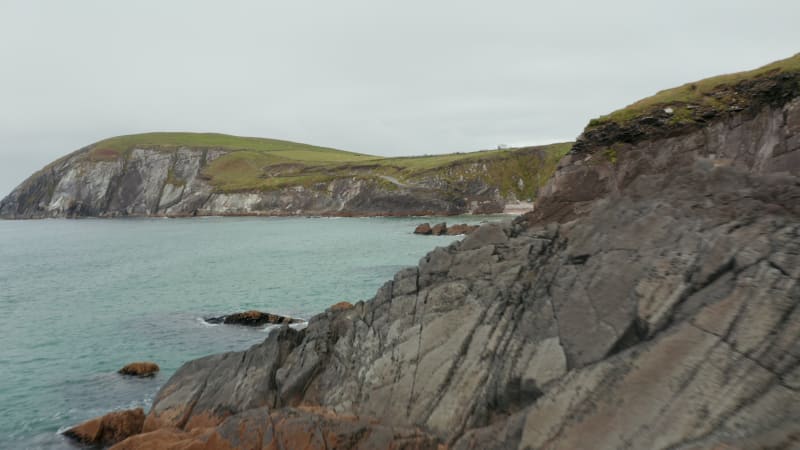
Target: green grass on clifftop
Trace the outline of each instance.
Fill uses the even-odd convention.
[[[226,154],[213,160],[203,169],[203,173],[217,190],[223,192],[235,192],[272,189],[289,186],[306,186],[343,177],[369,178],[385,184],[390,188],[396,187],[391,179],[403,184],[414,184],[422,179],[434,178],[449,182],[479,179],[499,187],[504,194],[513,193],[519,198],[531,198],[554,170],[558,160],[571,148],[571,143],[554,144],[536,148],[540,157],[534,157],[529,149],[503,149],[451,154],[388,158],[287,141],[206,133],[149,133],[123,136],[103,140],[90,147],[86,157],[98,161],[126,158],[134,148],[172,152],[182,147],[225,150]],[[181,180],[173,180],[173,184],[180,184]],[[519,178],[528,181],[519,184]]]
[[[157,132],[114,137],[93,144],[89,154],[95,159],[111,159],[116,158],[135,148],[151,148],[167,150],[172,150],[182,147],[234,150],[248,150],[283,155],[291,159],[303,161],[353,161],[371,159],[376,157],[336,149],[316,146],[288,141],[264,138],[244,137],[214,133],[162,132]]]
[[[632,119],[643,115],[655,109],[662,108],[673,105],[694,105],[705,106],[721,110],[731,105],[727,104],[736,100],[722,95],[711,95],[717,94],[721,87],[735,85],[743,81],[757,78],[762,76],[783,73],[800,73],[800,52],[798,54],[786,59],[780,60],[753,70],[717,76],[685,84],[681,86],[661,91],[654,95],[638,101],[626,107],[590,121],[589,128],[595,127],[611,122],[622,124]]]

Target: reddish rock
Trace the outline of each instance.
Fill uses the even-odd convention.
[[[432,231],[429,223],[424,223],[417,226],[414,231],[414,234],[429,235],[433,232]]]
[[[303,322],[301,319],[297,319],[263,312],[255,310],[248,311],[222,316],[209,318],[205,319],[206,322],[216,324],[220,323],[250,326],[260,326],[268,324],[287,324]]]
[[[272,450],[285,449],[358,449],[401,448],[411,450],[435,450],[439,448],[438,439],[417,429],[386,426],[375,421],[348,415],[339,415],[319,407],[287,408],[271,413],[269,419],[261,422],[265,425],[264,435],[273,437],[264,448]],[[235,422],[218,427],[221,434],[235,442],[235,431],[242,429],[241,425],[234,427]]]
[[[122,441],[131,436],[141,433],[145,418],[142,407],[136,409],[113,412],[90,420],[67,430],[64,435],[83,444],[95,446],[110,446]]]
[[[147,377],[154,376],[160,369],[158,365],[152,362],[134,362],[126,365],[117,372],[124,375],[128,375],[142,377]]]
[[[353,304],[349,302],[345,301],[344,301],[336,303],[329,308],[330,310],[335,311],[345,310],[353,308]]]
[[[153,449],[172,450],[236,450],[230,444],[222,442],[214,428],[199,428],[188,432],[172,428],[165,428],[136,435],[114,445],[110,450],[149,450]]]
[[[447,227],[445,222],[434,225],[431,229],[431,234],[434,235],[444,235],[447,231]]]
[[[476,225],[459,224],[457,225],[453,225],[447,228],[446,235],[465,235],[470,233],[479,227]]]
[[[269,450],[288,449],[319,449],[360,450],[375,449],[438,450],[442,448],[437,438],[415,428],[394,427],[381,424],[375,420],[349,415],[339,415],[320,407],[283,408],[273,412],[267,407],[253,409],[228,417],[216,427],[204,426],[193,428],[188,425],[183,430],[167,427],[134,436],[114,446],[112,450],[175,449],[210,450],[259,449]]]

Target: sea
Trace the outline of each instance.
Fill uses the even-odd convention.
[[[143,407],[147,412],[158,390],[185,361],[214,353],[245,349],[264,340],[270,329],[208,324],[202,319],[252,309],[307,319],[339,301],[367,300],[398,270],[415,264],[435,246],[444,246],[462,237],[413,235],[413,228],[423,222],[474,223],[507,220],[509,216],[465,216],[461,217],[369,218],[280,218],[246,217],[103,219],[0,221],[0,449],[76,449],[60,432],[73,425],[114,410]],[[154,378],[128,378],[115,372],[133,361],[154,361],[162,368]]]

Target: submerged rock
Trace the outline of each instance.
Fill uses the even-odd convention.
[[[206,318],[205,321],[212,324],[230,324],[250,326],[260,326],[270,324],[291,324],[305,322],[302,320],[254,310],[247,311],[218,317]]]
[[[154,376],[160,369],[156,363],[150,362],[135,362],[126,365],[117,372],[124,375],[129,375],[133,376],[144,377]]]
[[[145,415],[142,408],[135,409],[113,412],[100,417],[95,418],[69,429],[62,434],[85,445],[109,447],[131,436],[141,433],[145,419]]]

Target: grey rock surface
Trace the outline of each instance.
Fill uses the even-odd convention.
[[[593,201],[621,191],[642,174],[679,173],[699,158],[714,166],[731,166],[755,174],[781,173],[800,174],[800,96],[780,106],[770,105],[748,114],[731,115],[687,134],[655,140],[644,139],[633,144],[622,142],[596,148],[591,152],[573,151],[561,160],[555,173],[543,190],[542,199],[536,204],[535,220],[542,222],[553,220],[564,221],[573,219],[589,210]],[[580,137],[575,147],[589,146]]]
[[[400,271],[369,300],[347,308],[332,308],[312,318],[304,330],[275,329],[263,343],[244,351],[211,356],[186,363],[160,390],[146,419],[143,434],[122,442],[123,448],[147,448],[147,441],[169,432],[191,437],[197,448],[279,448],[299,436],[315,436],[363,426],[344,448],[355,448],[364,436],[398,435],[398,441],[382,437],[386,447],[431,448],[436,444],[456,449],[599,449],[800,448],[800,175],[797,164],[800,100],[724,116],[700,130],[617,146],[617,158],[603,158],[602,147],[569,155],[534,212],[509,222],[484,225],[463,240],[429,252],[417,266]],[[258,445],[239,444],[252,435],[260,436]],[[307,446],[319,449],[333,441],[323,440]]]
[[[589,214],[569,223],[526,227],[523,222],[486,225],[462,241],[429,253],[417,267],[401,271],[370,300],[345,311],[329,311],[312,319],[305,330],[277,329],[265,342],[246,351],[214,356],[188,363],[162,388],[146,421],[145,431],[174,426],[185,430],[212,425],[252,409],[316,405],[334,413],[374,418],[383,425],[420,428],[455,448],[702,448],[716,442],[794,445],[800,432],[800,283],[800,179],[791,175],[754,175],[734,167],[714,167],[699,161],[678,174],[641,176],[620,193],[598,202]]]

